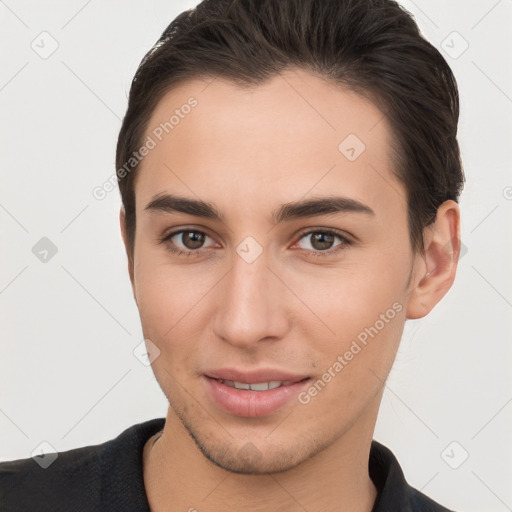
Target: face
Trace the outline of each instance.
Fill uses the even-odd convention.
[[[210,460],[230,471],[253,473],[280,471],[295,467],[336,443],[353,428],[374,430],[366,411],[375,411],[402,335],[410,289],[417,283],[415,256],[410,245],[405,187],[394,177],[390,155],[391,131],[382,112],[363,97],[328,83],[304,71],[291,70],[256,87],[242,88],[224,79],[187,81],[164,96],[151,117],[146,134],[155,143],[140,165],[136,183],[136,231],[132,283],[145,337],[160,351],[151,366],[175,416]]]

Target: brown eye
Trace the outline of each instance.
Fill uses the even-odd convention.
[[[315,249],[320,250],[325,250],[330,249],[335,239],[334,235],[322,233],[315,233],[310,236],[311,244]]]
[[[334,244],[336,237],[344,242],[344,238],[337,234],[331,232],[319,231],[315,231],[313,232],[309,232],[302,236],[301,240],[306,239],[309,243],[310,247],[306,247],[302,246],[302,248],[309,249],[311,248],[317,251],[325,251],[330,249],[335,246]]]
[[[195,231],[184,231],[180,233],[179,232],[178,237],[181,235],[181,241],[186,249],[192,250],[201,248],[204,242],[206,235],[203,233]]]
[[[161,238],[159,238],[159,243],[164,244],[166,249],[170,252],[182,256],[198,256],[202,254],[204,250],[215,246],[215,241],[203,232],[198,230],[188,229],[180,229],[167,234]],[[207,238],[211,241],[209,246],[204,244]]]
[[[332,230],[324,230],[319,229],[315,230],[311,230],[302,234],[297,244],[302,249],[306,250],[308,257],[316,258],[334,256],[339,252],[347,248],[352,244],[351,240],[342,234]]]

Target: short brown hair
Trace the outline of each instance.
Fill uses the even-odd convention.
[[[287,68],[298,67],[371,98],[387,116],[394,135],[393,152],[397,177],[404,183],[407,193],[410,239],[414,250],[423,251],[423,230],[435,220],[437,209],[448,198],[457,201],[465,181],[456,136],[459,113],[459,100],[456,82],[450,67],[436,48],[423,38],[412,16],[395,1],[385,0],[204,0],[197,7],[177,15],[139,65],[131,86],[127,111],[118,138],[116,160],[119,187],[126,214],[127,249],[129,258],[133,257],[136,221],[134,192],[137,164],[126,173],[126,163],[142,144],[149,120],[159,100],[174,86],[187,80],[217,76],[229,79],[241,86],[258,85]]]

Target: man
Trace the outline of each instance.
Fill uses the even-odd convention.
[[[154,373],[170,404],[167,417],[132,426],[113,441],[63,452],[45,471],[30,458],[0,464],[1,510],[266,511],[441,511],[448,510],[408,485],[393,453],[372,438],[385,383],[398,349],[405,321],[426,316],[452,286],[460,248],[458,198],[464,181],[457,142],[458,98],[454,76],[437,50],[422,38],[412,18],[394,2],[383,0],[207,0],[175,19],[137,69],[118,142],[116,166],[122,200],[120,223],[128,258],[128,269]]]

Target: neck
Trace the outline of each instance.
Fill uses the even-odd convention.
[[[163,433],[155,435],[146,443],[143,456],[144,482],[151,511],[225,512],[227,502],[230,509],[243,510],[247,512],[300,511],[317,512],[371,512],[378,493],[368,474],[369,453],[379,404],[377,399],[358,419],[352,427],[326,449],[292,469],[278,473],[259,475],[248,475],[229,472],[217,466],[203,455],[170,406]]]

